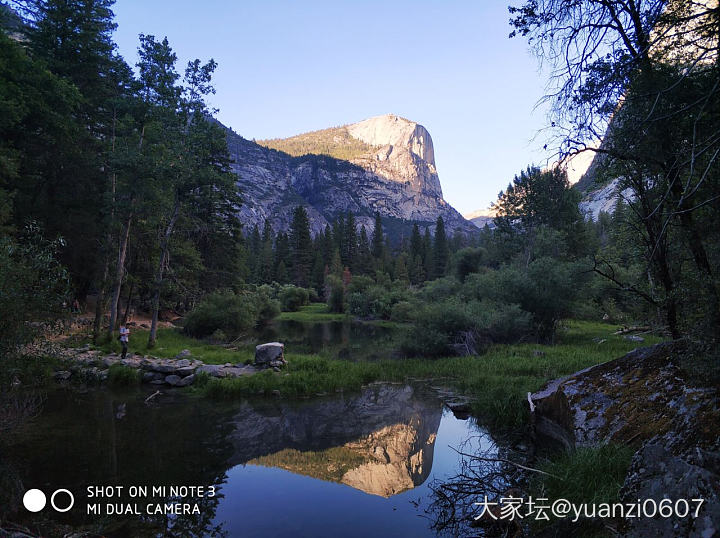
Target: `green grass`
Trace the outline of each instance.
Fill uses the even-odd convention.
[[[181,350],[188,349],[193,356],[208,364],[241,363],[254,357],[254,346],[247,344],[242,344],[229,348],[204,342],[185,335],[179,329],[161,328],[158,332],[157,340],[155,348],[148,349],[147,345],[149,330],[143,329],[131,329],[128,355],[135,352],[145,355],[149,355],[162,358],[174,358]],[[107,353],[112,352],[120,352],[121,347],[117,339],[110,342],[105,342],[96,347]]]
[[[534,475],[530,485],[533,496],[549,498],[551,501],[562,498],[570,500],[576,504],[585,503],[589,504],[610,503],[617,501],[619,491],[624,482],[635,449],[622,445],[609,444],[593,447],[581,447],[572,452],[562,453],[559,457],[542,462],[539,468],[550,475]]]
[[[326,303],[314,303],[309,305],[301,307],[299,311],[293,312],[282,312],[276,319],[282,321],[317,322],[338,321],[346,321],[352,317],[347,314],[329,312]]]
[[[322,358],[317,356],[287,354],[288,366],[285,372],[278,374],[266,372],[250,377],[231,379],[212,379],[202,388],[206,395],[217,398],[229,398],[246,395],[270,394],[276,389],[285,397],[311,396],[319,392],[329,392],[358,389],[364,384],[377,381],[403,381],[409,378],[433,379],[437,382],[451,386],[473,398],[473,412],[482,420],[492,425],[510,427],[522,424],[527,421],[526,393],[538,390],[549,380],[569,374],[590,366],[619,357],[635,348],[639,344],[611,334],[618,327],[605,324],[586,322],[570,322],[561,335],[560,343],[554,346],[527,344],[493,347],[483,356],[457,357],[438,359],[402,359],[367,362],[352,362]],[[649,345],[660,341],[655,337],[648,337],[641,345]],[[603,344],[594,343],[592,338],[606,338]],[[535,351],[542,351],[544,355],[536,356]]]
[[[121,364],[113,364],[108,371],[108,382],[110,385],[118,387],[123,386],[134,386],[140,384],[142,372],[140,370],[128,367]]]
[[[552,459],[541,462],[539,468],[549,475],[533,474],[530,482],[529,493],[535,498],[547,498],[549,504],[559,499],[565,499],[577,506],[581,504],[596,505],[603,503],[611,504],[619,502],[619,493],[635,450],[625,445],[608,444],[591,447],[582,447],[572,452],[562,453]],[[609,536],[608,532],[599,522],[582,518],[572,525],[573,535],[592,536]],[[530,521],[536,532],[542,527],[554,521],[544,522]]]
[[[487,423],[499,427],[513,427],[527,422],[528,414],[525,404],[526,394],[538,390],[549,380],[622,356],[634,348],[659,342],[660,338],[646,334],[644,343],[632,342],[612,333],[619,327],[602,323],[571,321],[558,334],[558,343],[553,346],[534,344],[498,345],[479,356],[432,359],[386,359],[374,361],[348,361],[287,351],[288,368],[282,373],[265,372],[252,376],[233,379],[212,379],[196,384],[195,390],[213,398],[232,398],[257,394],[269,395],[278,389],[283,397],[305,397],[342,390],[356,390],[368,383],[380,381],[402,382],[408,379],[432,379],[434,383],[447,385],[472,398],[474,414]],[[156,348],[147,350],[147,330],[134,330],[131,335],[130,351],[152,356],[172,358],[184,349],[189,349],[193,356],[209,364],[242,363],[253,359],[254,345],[246,343],[232,349],[206,343],[187,336],[175,329],[159,329]],[[321,316],[339,316],[323,312],[324,304],[312,304],[298,312],[283,314],[300,316],[309,321],[326,321]],[[99,346],[106,352],[120,350],[119,342],[113,341]],[[600,339],[605,339],[604,343],[595,343]]]

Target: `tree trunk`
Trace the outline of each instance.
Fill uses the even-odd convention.
[[[105,304],[105,292],[109,270],[109,257],[107,252],[103,252],[104,260],[102,276],[98,290],[95,308],[95,314],[93,326],[93,338],[92,336],[93,343],[97,343],[97,339],[99,338]]]
[[[176,194],[173,213],[164,233],[161,246],[161,256],[157,267],[154,284],[152,304],[152,318],[150,332],[148,342],[148,348],[154,347],[156,340],[157,326],[159,314],[160,298],[160,293],[163,280],[164,268],[167,259],[170,239],[179,213],[180,203],[179,197]]]
[[[102,279],[99,284],[95,310],[95,317],[93,325],[93,343],[97,343],[100,333],[105,305],[105,297],[108,281],[110,257],[110,246],[112,242],[112,226],[114,222],[115,216],[116,174],[113,170],[110,175],[111,206],[110,209],[110,219],[104,245],[102,245],[101,254],[103,261]],[[114,108],[113,113],[113,120],[111,150],[111,155],[114,155],[116,136],[115,130],[116,124],[116,111]]]
[[[720,299],[716,290],[713,272],[705,247],[695,225],[692,213],[686,210],[680,178],[676,176],[672,182],[671,192],[676,200],[677,206],[676,214],[685,232],[686,241],[691,252],[696,266],[700,273],[708,308],[708,319],[714,327],[720,326]]]
[[[117,321],[117,313],[125,265],[130,228],[133,217],[133,213],[131,212],[125,224],[118,251],[118,256],[110,310],[110,321],[108,329],[108,337],[111,338]]]
[[[134,282],[131,281],[125,310],[121,323],[124,324],[127,322],[128,317],[131,304],[132,297],[134,289]]]

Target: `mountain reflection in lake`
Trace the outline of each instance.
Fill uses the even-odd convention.
[[[77,500],[73,509],[63,515],[47,509],[34,517],[19,506],[18,499],[3,509],[9,520],[32,526],[42,517],[110,536],[155,536],[159,534],[190,536],[415,536],[432,535],[423,510],[428,504],[430,479],[447,477],[457,470],[458,456],[448,445],[456,447],[479,432],[470,422],[457,420],[427,388],[402,385],[373,385],[358,393],[297,402],[264,399],[229,403],[220,403],[168,392],[155,405],[144,404],[145,392],[94,391],[84,395],[60,392],[50,394],[43,413],[27,433],[4,454],[2,464],[11,469],[19,496],[25,489],[38,488],[49,493],[61,487],[71,490]],[[87,499],[88,485],[125,485],[148,485],[217,486],[217,496],[198,499],[143,498]],[[172,515],[147,515],[146,504],[170,502],[198,502],[200,514]],[[88,515],[88,502],[136,504],[141,514]],[[118,409],[124,405],[125,415],[119,418]]]

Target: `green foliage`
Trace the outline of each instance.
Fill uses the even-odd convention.
[[[329,275],[327,279],[328,286],[330,290],[328,305],[329,311],[335,313],[344,313],[346,308],[345,299],[345,292],[342,280],[338,277],[334,275]]]
[[[324,303],[312,303],[314,304],[302,307],[296,312],[283,312],[277,319],[283,321],[316,322],[342,321],[347,319],[347,314],[330,312],[328,306]]]
[[[132,368],[119,364],[113,364],[108,371],[108,383],[112,386],[134,386],[139,384],[142,376],[142,371],[138,369]]]
[[[444,226],[444,222],[441,216],[439,216],[436,222],[436,226],[433,245],[433,250],[432,257],[434,265],[432,274],[436,277],[441,277],[446,274],[449,255],[449,248]]]
[[[576,504],[584,503],[593,504],[618,502],[620,489],[624,482],[631,459],[635,451],[632,447],[612,444],[605,444],[594,447],[581,447],[552,460],[545,461],[539,468],[551,475],[536,475],[531,487],[537,496],[546,497],[553,500],[562,498],[569,499]]]
[[[58,321],[66,315],[66,306],[69,302],[69,276],[66,270],[57,260],[58,251],[64,244],[61,240],[47,241],[36,224],[30,224],[17,242],[7,237],[0,237],[0,332],[3,336],[0,340],[0,358],[18,353],[24,345],[30,342],[36,335],[38,323]]]
[[[309,221],[307,213],[303,206],[297,206],[294,211],[290,234],[290,252],[293,270],[294,282],[297,286],[307,287],[310,282],[310,275],[312,260],[312,240],[310,232]]]
[[[404,284],[396,281],[395,283],[377,284],[358,286],[353,287],[352,282],[348,294],[348,309],[350,313],[356,316],[367,319],[378,319],[387,320],[391,319],[393,308],[397,303],[409,299],[411,294]]]
[[[230,348],[224,347],[224,342],[216,341],[214,334],[209,338],[201,340],[188,336],[185,332],[175,328],[159,328],[157,344],[152,348],[147,347],[147,338],[149,331],[145,329],[132,329],[129,345],[129,353],[151,354],[156,357],[167,358],[174,358],[183,350],[189,350],[192,356],[197,358],[208,364],[238,363],[254,357],[254,346],[250,345]],[[106,342],[99,346],[105,353],[116,352],[120,349],[116,340]]]
[[[539,258],[531,263],[526,269],[516,266],[505,266],[500,269],[472,275],[466,281],[466,288],[469,294],[479,299],[488,299],[499,303],[516,304],[524,311],[531,314],[535,332],[538,340],[544,342],[552,342],[559,322],[570,314],[579,290],[587,277],[580,264],[564,262],[551,258]]]
[[[268,285],[264,285],[257,288],[254,293],[249,294],[250,300],[254,303],[256,311],[256,325],[261,325],[266,324],[279,315],[281,310],[280,302],[275,298],[277,295],[276,289]]]
[[[309,292],[307,289],[289,285],[281,287],[278,296],[283,312],[297,312],[302,306],[306,306],[309,302]]]
[[[549,67],[553,83],[548,94],[561,154],[597,140],[597,133],[604,132],[601,149],[583,187],[614,181],[623,201],[624,237],[620,242],[611,241],[595,258],[594,271],[636,301],[645,301],[648,312],[660,313],[670,335],[676,339],[688,334],[713,345],[720,337],[720,282],[717,271],[720,222],[716,208],[720,183],[717,126],[720,121],[720,36],[717,31],[717,9],[706,2],[652,0],[617,4],[613,9],[593,9],[593,2],[539,2],[528,0],[519,7],[511,7],[513,35],[527,36],[541,62]],[[559,49],[568,54],[554,54]]]
[[[469,274],[478,272],[485,257],[485,250],[478,247],[466,247],[454,253],[451,263],[455,277],[463,283]]]
[[[485,351],[491,344],[516,342],[524,338],[528,333],[530,325],[530,316],[514,304],[494,303],[487,300],[477,300],[467,301],[455,297],[451,298],[416,309],[413,318],[413,322],[402,345],[403,351],[410,356],[440,357],[458,354],[475,354]]]
[[[278,315],[280,310],[279,303],[264,292],[247,292],[235,293],[227,290],[212,293],[206,297],[186,316],[184,330],[188,335],[200,338],[212,335],[215,331],[220,330],[232,339],[260,324],[268,321]]]
[[[232,379],[211,379],[203,389],[204,394],[217,398],[232,398],[261,394],[271,395],[273,390],[279,390],[282,397],[311,396],[319,392],[331,393],[339,389],[352,390],[374,381],[404,381],[408,379],[433,379],[442,378],[472,399],[473,411],[482,421],[500,429],[513,428],[525,424],[528,418],[526,394],[540,389],[547,381],[620,356],[632,350],[637,345],[613,333],[618,327],[601,323],[571,322],[560,334],[559,343],[553,346],[533,344],[500,345],[491,347],[483,357],[451,357],[440,360],[418,359],[362,361],[331,360],[323,357],[287,353],[288,365],[286,375],[267,372],[256,375]],[[660,339],[648,337],[648,344],[656,343]],[[600,338],[605,339],[603,345],[594,342]],[[539,348],[544,354],[539,357],[535,353]]]
[[[412,321],[415,311],[415,305],[408,301],[399,301],[393,305],[391,309],[390,318],[393,322],[404,323]]]

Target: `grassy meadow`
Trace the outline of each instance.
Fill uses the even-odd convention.
[[[401,382],[411,379],[429,380],[436,385],[448,386],[471,398],[474,415],[490,425],[511,427],[523,424],[528,417],[525,405],[526,393],[538,390],[549,380],[619,357],[641,345],[651,345],[661,339],[647,334],[643,343],[634,342],[613,334],[619,327],[610,324],[582,321],[568,321],[560,331],[555,345],[524,344],[496,345],[480,356],[450,357],[437,359],[413,358],[355,362],[314,355],[292,353],[293,349],[286,349],[287,368],[281,373],[266,371],[253,376],[230,379],[203,378],[192,389],[209,397],[222,399],[258,395],[269,395],[278,390],[283,397],[307,397],[340,391],[360,389],[362,385],[374,382]],[[194,356],[210,364],[245,363],[253,358],[254,342],[247,342],[228,347],[208,343],[188,337],[176,329],[160,329],[157,347],[147,350],[147,331],[137,330],[132,333],[130,351],[161,357],[173,357],[185,348]],[[296,313],[303,316],[308,321],[326,321],[320,306],[312,305]],[[104,351],[117,351],[120,345],[114,341],[101,346]]]

